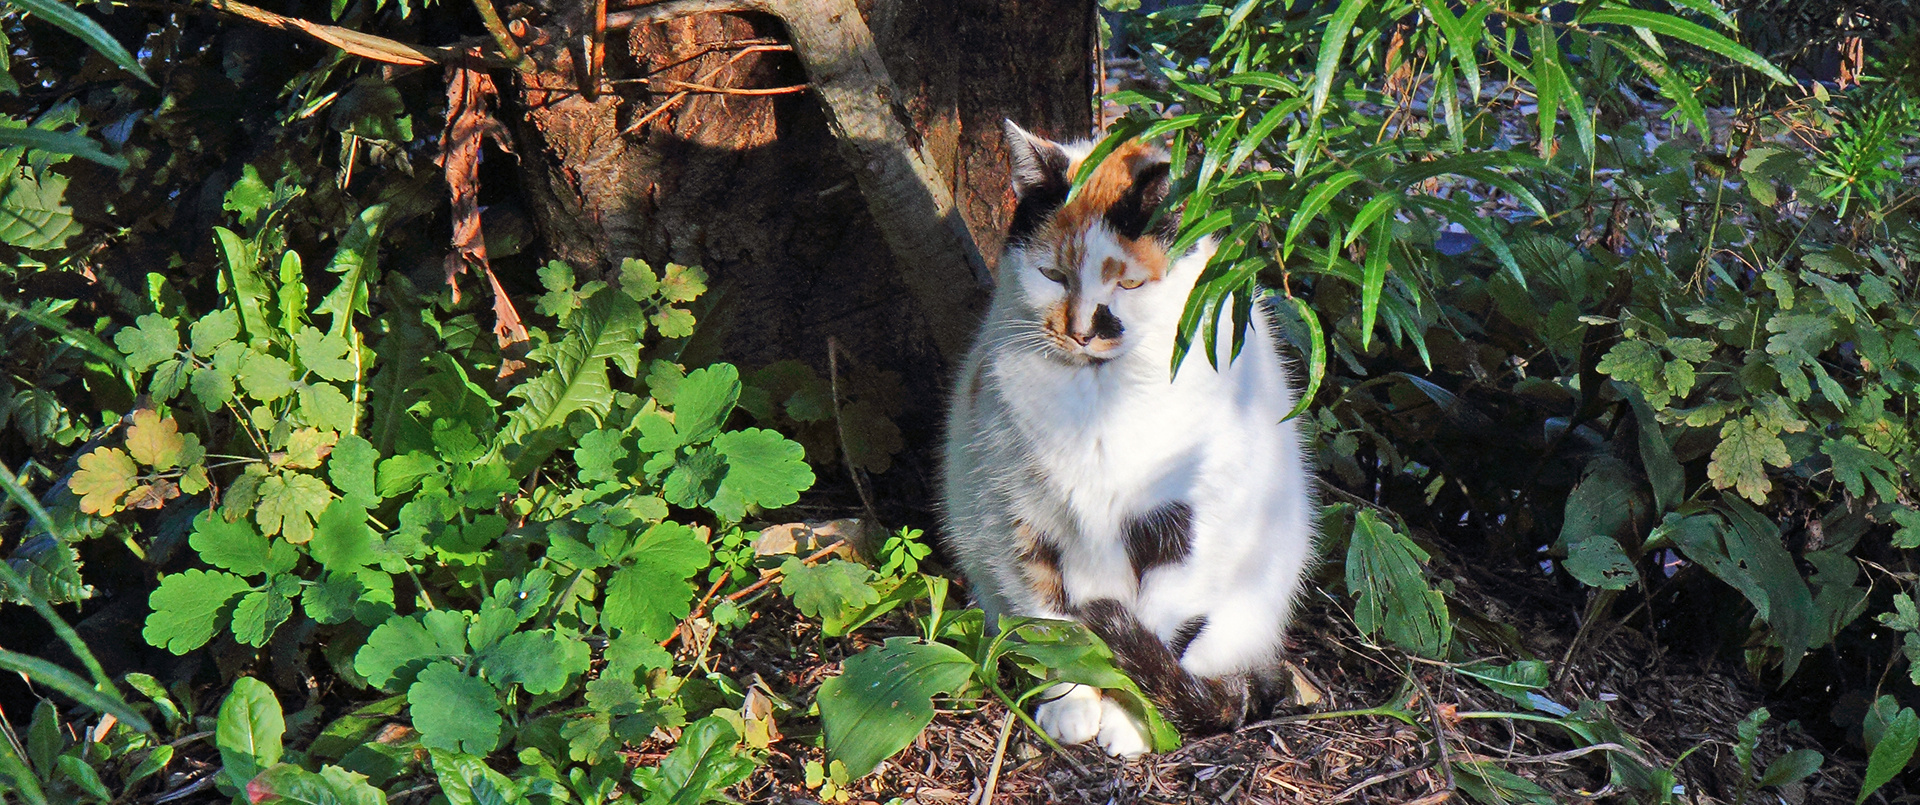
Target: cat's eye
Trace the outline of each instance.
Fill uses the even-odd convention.
[[[1047,279],[1056,283],[1065,284],[1067,280],[1067,275],[1063,272],[1057,269],[1051,268],[1041,268],[1041,274]]]
[[[1144,284],[1144,280],[1135,278],[1125,278],[1120,280],[1118,284],[1120,288],[1130,290],[1139,288]]]

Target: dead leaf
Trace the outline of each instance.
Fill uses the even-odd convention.
[[[152,484],[139,486],[128,495],[127,504],[130,508],[149,509],[160,509],[168,499],[179,497],[180,491],[174,483],[165,479],[157,479]]]
[[[484,142],[488,137],[503,151],[511,152],[504,126],[489,113],[490,102],[498,96],[498,89],[485,71],[466,64],[449,65],[447,75],[448,111],[440,161],[450,192],[454,223],[451,252],[445,260],[445,275],[456,302],[460,298],[456,277],[472,265],[486,275],[494,297],[495,334],[501,348],[529,341],[527,331],[510,299],[492,271],[489,263],[478,202],[479,188],[478,170]],[[511,374],[508,364],[516,360],[502,363],[501,376]]]

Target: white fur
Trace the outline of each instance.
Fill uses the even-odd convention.
[[[1021,519],[1051,536],[1060,549],[1062,576],[1070,607],[1107,597],[1121,602],[1164,641],[1192,617],[1206,616],[1207,624],[1182,655],[1182,667],[1198,677],[1219,677],[1268,669],[1277,659],[1293,599],[1314,552],[1314,503],[1298,428],[1283,420],[1294,399],[1271,324],[1258,312],[1247,327],[1244,351],[1231,362],[1230,315],[1222,320],[1216,371],[1199,345],[1190,351],[1175,379],[1168,380],[1174,339],[1184,302],[1213,248],[1208,243],[1169,265],[1165,278],[1128,291],[1100,279],[1103,259],[1128,257],[1112,233],[1098,223],[1085,232],[1085,258],[1080,266],[1053,266],[1049,243],[1011,249],[1003,259],[992,309],[959,379],[947,434],[945,487],[946,539],[992,624],[1000,614],[1069,618],[1029,589],[1021,573],[1013,522]],[[1043,334],[1042,313],[1066,294],[1066,287],[1041,275],[1044,267],[1080,273],[1076,329],[1086,327],[1096,305],[1107,304],[1124,326],[1120,344],[1093,363],[1066,353]],[[1136,585],[1121,531],[1128,520],[1175,501],[1188,503],[1193,513],[1192,552],[1186,561],[1153,568]],[[1041,708],[1040,724],[1059,741],[1082,741],[1096,736],[1115,754],[1136,754],[1147,746],[1143,731],[1117,704],[1102,709],[1099,730],[1090,732],[1087,694],[1075,689]]]

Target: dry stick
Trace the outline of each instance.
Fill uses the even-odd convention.
[[[305,34],[354,55],[385,63],[414,66],[467,62],[471,58],[460,49],[414,45],[337,26],[320,24],[278,14],[234,0],[203,0],[208,7],[272,27]]]
[[[637,132],[648,123],[694,93],[690,90],[682,90],[670,96],[626,128],[621,133],[630,135]],[[757,52],[774,51],[791,51],[791,45],[754,45],[742,49],[724,62],[698,78],[699,82],[704,83],[711,80],[749,54]],[[666,70],[713,52],[714,48],[709,47],[692,56],[653,72],[657,73]],[[621,81],[616,83],[638,82],[647,84],[651,77]]]
[[[729,601],[739,601],[760,590],[784,574],[777,568],[771,568],[763,571],[758,579],[747,587],[728,595],[724,600]],[[846,544],[844,540],[837,540],[801,560],[805,564],[810,565],[829,555],[834,551]],[[664,647],[677,638],[681,636],[684,619],[660,645]],[[705,598],[700,609],[696,609],[688,618],[697,616],[704,611]],[[726,580],[723,575],[722,581],[715,584],[715,589]],[[709,599],[713,593],[709,591],[708,595]]]
[[[703,13],[754,11],[779,17],[823,107],[841,150],[918,304],[941,351],[950,357],[964,352],[977,323],[976,312],[993,281],[956,205],[950,186],[932,158],[916,146],[895,110],[899,93],[853,0],[666,0],[608,15],[609,30]]]
[[[503,56],[522,72],[532,72],[535,66],[515,41],[497,12],[490,0],[473,0],[473,4],[480,15],[483,23]]]
[[[1014,713],[1010,710],[1003,718],[993,759],[977,805],[991,805],[1001,770],[1014,719]]]

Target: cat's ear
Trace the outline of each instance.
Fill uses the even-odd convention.
[[[1005,139],[1012,158],[1011,175],[1013,188],[1018,197],[1025,198],[1037,191],[1064,187],[1069,184],[1067,175],[1070,159],[1059,144],[1028,132],[1008,119],[1003,124]]]

